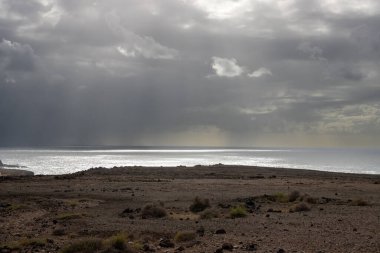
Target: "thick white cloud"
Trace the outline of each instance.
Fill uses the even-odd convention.
[[[272,73],[269,69],[262,67],[258,69],[249,74],[248,73],[248,77],[252,77],[257,78],[264,76],[271,76],[272,74]]]
[[[244,72],[243,67],[242,67],[237,64],[237,60],[233,58],[227,58],[215,57],[216,56],[212,57],[212,62],[211,66],[215,72],[216,75],[222,77],[234,77],[239,76]]]
[[[115,13],[110,13],[106,15],[106,20],[108,25],[110,29],[118,35],[120,35],[124,38],[122,44],[117,47],[117,50],[123,55],[128,57],[132,57],[141,56],[148,59],[166,59],[168,60],[176,58],[178,54],[177,50],[167,47],[162,45],[156,41],[152,37],[146,36],[141,36],[135,33],[124,28],[120,23],[120,17]]]

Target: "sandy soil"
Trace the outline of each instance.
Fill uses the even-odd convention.
[[[53,176],[14,176],[0,177],[0,248],[0,252],[59,252],[70,244],[89,238],[98,238],[107,242],[107,238],[122,232],[128,234],[127,240],[128,250],[98,251],[103,252],[230,252],[315,252],[380,252],[380,175],[365,175],[332,173],[302,170],[275,169],[216,165],[208,167],[145,168],[141,167],[133,167],[106,169],[92,169],[88,171],[69,175]],[[147,217],[142,210],[146,204],[154,204],[167,212],[167,216],[162,218]],[[208,199],[211,207],[200,213],[188,211],[196,196]],[[231,218],[231,208],[241,206],[246,217]],[[191,238],[180,241],[175,234],[187,231]],[[297,211],[294,206],[301,207],[300,203],[306,203],[307,211]],[[216,218],[201,218],[202,213],[207,212]],[[293,191],[298,191],[300,196],[294,200],[287,197],[298,196]],[[223,229],[226,233],[215,233]]]

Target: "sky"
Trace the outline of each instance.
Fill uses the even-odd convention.
[[[380,1],[376,0],[173,0],[158,1],[154,0],[0,0],[0,146],[130,145],[135,146],[208,146],[339,147],[355,146],[366,147],[380,147]]]

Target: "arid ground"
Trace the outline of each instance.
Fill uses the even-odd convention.
[[[215,165],[209,166],[162,168],[127,167],[110,169],[98,168],[70,175],[50,176],[0,176],[0,252],[206,252],[315,252],[380,252],[380,175],[363,175],[334,173],[300,170]]]

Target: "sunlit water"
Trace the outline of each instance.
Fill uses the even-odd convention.
[[[325,171],[380,174],[380,149],[296,149],[292,148],[278,149],[98,149],[92,149],[88,148],[76,149],[72,148],[64,149],[3,149],[0,149],[0,159],[5,164],[16,164],[27,167],[26,169],[32,171],[36,174],[60,174],[71,173],[95,167],[132,166],[176,166],[183,165],[187,166],[202,165],[210,165],[219,163],[231,165],[246,165],[270,167],[292,168],[318,170]]]

